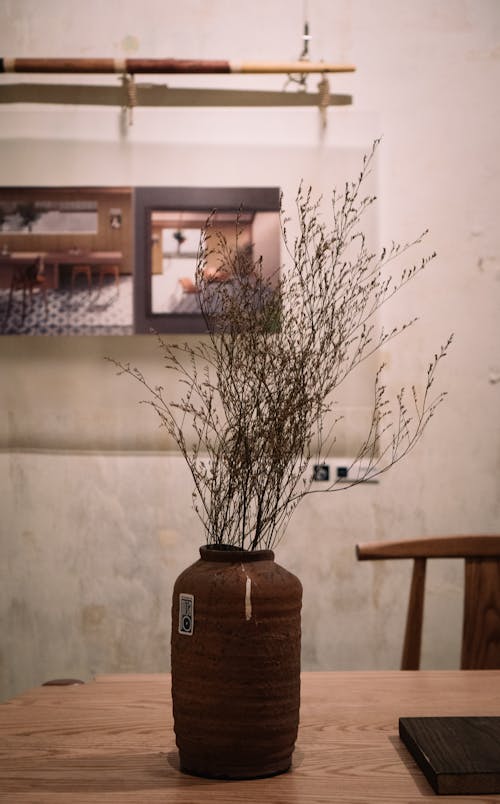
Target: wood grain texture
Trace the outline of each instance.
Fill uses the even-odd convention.
[[[436,792],[443,795],[491,794],[496,793],[500,794],[500,717],[418,717],[416,718],[401,718],[399,722],[400,737],[408,748]]]
[[[466,559],[465,567],[464,613],[461,662],[462,669],[500,669],[500,561],[492,559]]]
[[[63,253],[77,248],[81,251],[104,252],[117,252],[122,255],[121,272],[125,274],[131,274],[133,269],[133,247],[130,232],[133,225],[132,214],[132,190],[126,187],[108,188],[77,187],[71,188],[55,188],[26,187],[22,188],[0,188],[0,201],[32,203],[38,201],[47,201],[58,202],[81,200],[91,200],[97,202],[98,225],[95,234],[62,232],[49,234],[45,233],[9,232],[2,233],[2,240],[7,246],[10,253],[16,252]],[[113,208],[121,208],[122,224],[120,229],[113,229],[110,225],[110,213]]]
[[[453,558],[476,557],[500,557],[500,535],[461,535],[459,536],[448,536],[430,537],[400,541],[385,541],[360,544],[356,546],[357,560],[407,559],[412,558]]]
[[[291,772],[274,778],[230,783],[192,777],[180,774],[172,727],[169,675],[101,676],[87,685],[36,688],[0,706],[0,799],[1,803],[71,804],[119,802],[124,804],[174,801],[178,804],[249,804],[260,800],[270,804],[324,804],[328,802],[390,804],[435,800],[434,792],[398,736],[398,717],[431,716],[500,715],[500,671],[389,672],[302,673],[301,725]],[[500,802],[500,796],[467,798],[467,802]],[[451,798],[446,801],[463,802],[464,798]]]
[[[418,670],[420,665],[421,641],[423,621],[426,568],[426,558],[416,558],[414,562],[410,592],[409,596],[408,609],[401,665],[401,670]]]

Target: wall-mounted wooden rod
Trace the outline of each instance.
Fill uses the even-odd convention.
[[[86,73],[169,74],[173,73],[182,74],[222,74],[283,74],[306,73],[334,73],[353,72],[356,68],[351,65],[341,65],[324,62],[311,62],[304,60],[285,62],[237,62],[222,60],[152,59],[133,58],[129,59],[94,58],[0,58],[0,72],[29,73]]]

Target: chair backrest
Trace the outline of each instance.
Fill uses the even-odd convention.
[[[427,558],[464,558],[465,564],[464,609],[461,660],[461,669],[500,669],[500,535],[465,535],[434,537],[402,541],[368,543],[357,545],[356,552],[358,560],[413,559],[414,561],[401,666],[402,670],[419,670],[424,601],[426,562]]]
[[[43,276],[44,266],[42,258],[36,255],[33,255],[33,261],[28,263],[18,265],[14,270],[12,278],[12,284],[16,286],[16,288],[21,288],[24,286],[28,288],[36,284],[39,278]]]
[[[43,275],[43,262],[42,258],[38,257],[32,264],[26,266],[25,273],[25,279],[27,283],[32,285],[37,283],[38,279]]]

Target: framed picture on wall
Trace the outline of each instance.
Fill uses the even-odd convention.
[[[5,335],[129,334],[133,332],[133,190],[129,187],[25,187],[21,188],[0,188],[0,332]],[[119,209],[120,226],[113,225]]]
[[[210,215],[211,229],[219,232],[230,246],[238,239],[237,248],[248,250],[250,262],[262,257],[263,270],[274,276],[278,276],[280,263],[280,188],[142,188],[134,190],[135,228],[135,261],[136,271],[134,276],[135,332],[206,332],[206,324],[200,310],[199,291],[196,282],[196,270],[200,245],[207,219]],[[213,263],[209,252],[204,270],[204,278],[208,284],[224,284],[229,293],[236,279],[230,272]]]
[[[26,187],[22,188],[0,188],[0,330],[1,334],[56,335],[125,335],[155,331],[160,332],[191,333],[207,331],[201,311],[195,273],[203,230],[209,215],[212,224],[230,242],[239,229],[239,243],[256,258],[261,256],[265,270],[278,274],[280,262],[280,188],[104,187]],[[226,282],[228,288],[235,278],[215,271],[213,275],[205,274],[208,281]]]

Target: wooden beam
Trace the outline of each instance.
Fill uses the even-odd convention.
[[[318,106],[319,101],[318,93],[298,91],[279,91],[190,88],[172,88],[162,85],[135,84],[135,106],[141,107],[280,107]],[[21,103],[114,106],[128,106],[128,97],[125,88],[120,86],[69,84],[17,83],[0,85],[0,104]],[[352,96],[348,94],[329,94],[329,106],[344,106],[352,104]]]

